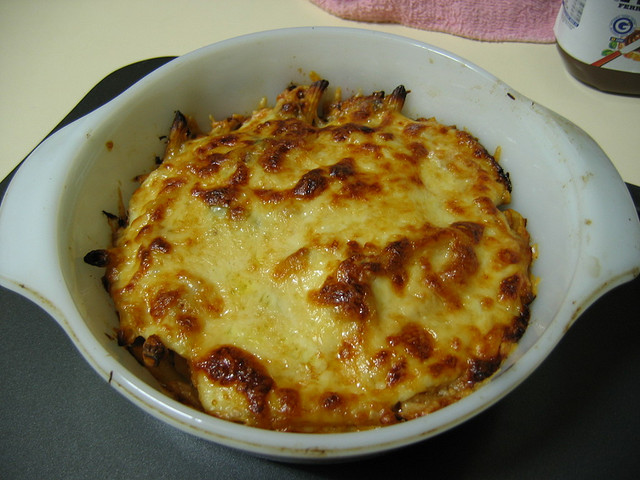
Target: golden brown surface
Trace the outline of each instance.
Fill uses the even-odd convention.
[[[154,372],[179,358],[179,374],[158,374],[165,385],[184,400],[215,416],[264,428],[294,431],[342,431],[390,424],[430,413],[466,395],[496,371],[526,329],[533,294],[529,270],[532,256],[524,220],[517,212],[497,209],[510,201],[510,181],[492,156],[469,134],[431,119],[411,120],[400,114],[406,93],[402,86],[386,97],[382,92],[332,102],[318,109],[327,82],[287,88],[272,108],[259,108],[251,116],[212,121],[211,132],[203,135],[189,118],[177,113],[161,165],[147,176],[130,201],[126,226],[117,230],[113,247],[107,250],[107,283],[120,315],[119,342],[135,346],[138,358]],[[197,389],[198,399],[192,400],[188,378]]]

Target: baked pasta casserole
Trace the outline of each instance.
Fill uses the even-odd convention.
[[[84,261],[106,268],[104,281],[119,316],[118,341],[138,358],[175,398],[219,418],[261,428],[297,432],[351,431],[393,424],[428,414],[464,397],[493,375],[524,333],[534,292],[530,270],[533,255],[524,217],[503,205],[510,203],[511,181],[495,159],[470,133],[428,118],[410,119],[401,114],[407,92],[401,85],[390,94],[328,95],[326,80],[285,88],[271,108],[264,102],[251,114],[213,120],[205,132],[189,117],[177,111],[158,167],[145,176],[123,212],[111,216],[115,221],[113,245],[89,253]]]

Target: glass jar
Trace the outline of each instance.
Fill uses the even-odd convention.
[[[640,95],[640,0],[563,0],[554,28],[558,48],[567,68],[572,75],[582,82],[604,91],[632,95]]]

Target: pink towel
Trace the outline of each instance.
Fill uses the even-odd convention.
[[[555,41],[553,26],[562,0],[311,0],[316,5],[339,17],[351,20],[384,23],[396,23],[415,28],[448,33],[477,40],[501,42],[506,41],[541,43],[551,43]]]

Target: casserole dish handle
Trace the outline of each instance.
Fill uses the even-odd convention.
[[[53,238],[58,230],[60,205],[47,199],[59,198],[68,185],[68,169],[66,165],[90,133],[94,115],[90,114],[70,124],[48,137],[32,152],[18,169],[10,183],[0,206],[0,285],[30,299],[45,310],[64,326],[65,312],[72,304],[71,299],[60,269],[59,238]]]
[[[570,318],[570,325],[595,301],[610,290],[637,277],[640,273],[640,220],[631,193],[610,160],[595,140],[579,127],[558,114],[551,114],[558,125],[566,134],[576,152],[576,157],[582,161],[572,174],[572,181],[578,201],[579,219],[580,256],[572,284],[568,293],[569,300],[566,304],[574,307],[574,311]]]

